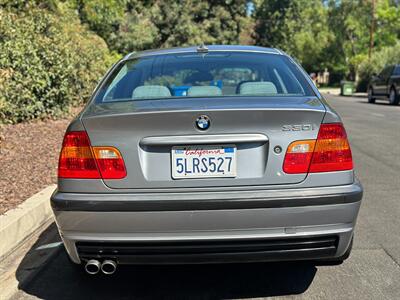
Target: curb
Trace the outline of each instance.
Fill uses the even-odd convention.
[[[17,247],[13,252],[8,254],[1,263],[0,272],[0,278],[1,286],[5,288],[0,289],[0,299],[14,299],[20,290],[25,291],[34,278],[39,275],[42,270],[46,268],[49,262],[61,252],[62,247],[58,246],[61,242],[57,242],[59,239],[57,228],[51,218],[38,228]],[[45,246],[41,250],[40,246]]]
[[[52,217],[52,212],[49,199],[56,187],[56,185],[51,185],[29,198],[14,209],[11,210],[0,216],[0,260],[2,259],[14,250],[27,238]]]

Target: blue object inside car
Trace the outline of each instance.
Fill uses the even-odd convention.
[[[188,89],[192,86],[172,86],[174,87],[170,87],[170,89],[172,93],[173,96],[186,96]]]
[[[184,85],[182,86],[174,86],[170,87],[170,89],[173,97],[174,96],[187,96],[188,89],[192,86],[188,85]],[[222,89],[223,84],[222,80],[215,80],[217,81],[212,80],[210,83],[210,86],[216,86]]]

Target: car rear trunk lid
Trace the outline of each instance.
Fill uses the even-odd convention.
[[[103,180],[110,189],[136,189],[141,190],[193,188],[204,187],[225,187],[259,185],[295,184],[304,180],[308,174],[286,174],[281,170],[287,146],[293,141],[316,138],[325,113],[325,106],[315,97],[227,97],[218,99],[213,98],[173,99],[118,102],[113,103],[91,104],[82,116],[82,121],[91,141],[92,146],[114,146],[121,152],[127,169],[127,177],[117,180]],[[183,179],[173,179],[172,147],[198,145],[204,146],[217,145],[234,147],[236,151],[236,172],[235,177]],[[199,130],[195,124],[198,116],[207,116],[211,122],[208,130]]]

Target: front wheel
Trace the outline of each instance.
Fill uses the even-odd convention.
[[[400,95],[397,95],[396,90],[393,86],[390,90],[389,99],[389,101],[391,105],[395,105],[399,104],[400,99]]]
[[[375,99],[376,100],[373,95],[373,91],[372,87],[369,87],[368,92],[368,103],[375,103]]]

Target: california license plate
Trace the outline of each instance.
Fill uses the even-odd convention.
[[[236,177],[236,154],[237,150],[235,145],[200,145],[198,146],[178,146],[172,147],[172,178],[176,179],[189,178],[225,177]]]

